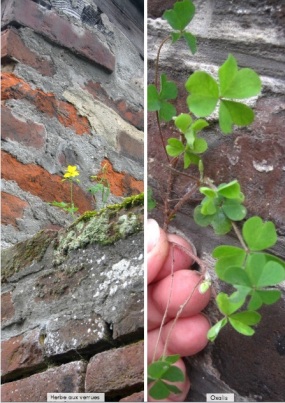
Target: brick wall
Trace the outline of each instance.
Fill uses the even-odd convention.
[[[285,63],[285,35],[284,26],[285,10],[283,2],[273,0],[259,1],[231,1],[193,0],[198,10],[189,29],[198,36],[198,52],[193,57],[181,42],[164,47],[161,53],[161,66],[160,73],[165,72],[168,78],[174,80],[178,86],[181,99],[178,105],[178,113],[185,112],[186,91],[183,84],[194,70],[201,69],[215,73],[219,65],[225,61],[229,52],[235,56],[240,67],[252,67],[262,76],[263,89],[255,104],[256,120],[249,128],[237,128],[232,136],[221,136],[216,121],[212,121],[206,135],[210,145],[204,161],[207,175],[220,183],[238,178],[246,197],[246,204],[250,216],[257,214],[263,218],[273,220],[276,225],[280,240],[272,252],[285,259],[285,140],[284,136],[285,114],[285,83],[284,79]],[[244,337],[225,327],[214,344],[209,344],[206,350],[197,356],[186,359],[191,382],[191,389],[186,401],[205,401],[205,393],[235,393],[235,401],[283,401],[285,394],[284,353],[285,348],[285,288],[282,284],[283,298],[276,304],[262,309],[262,320],[253,337]],[[211,228],[199,228],[192,220],[196,200],[192,200],[184,206],[171,223],[171,231],[182,233],[193,241],[200,255],[213,267],[211,252],[215,246],[226,243],[238,245],[233,235],[216,238]],[[157,132],[154,113],[150,113],[148,119],[148,174],[149,184],[154,190],[155,198],[159,201],[158,208],[152,215],[162,223],[163,207],[161,201],[166,190],[167,170],[163,168],[165,158]],[[163,1],[153,0],[148,7],[148,39],[149,81],[153,83],[156,52],[161,41],[168,35],[167,24],[161,17],[165,9],[172,7],[174,0]],[[180,176],[175,185],[175,200],[190,187],[188,177]],[[214,304],[206,310],[213,322],[217,322]],[[165,133],[171,137],[171,128],[164,124]],[[214,283],[215,288],[220,289],[220,284]]]
[[[2,5],[2,124],[2,293],[1,297],[2,353],[2,401],[46,401],[48,393],[96,392],[106,393],[106,401],[143,401],[143,264],[142,197],[132,199],[126,205],[126,197],[140,194],[143,190],[143,12],[130,1],[96,3],[86,0],[76,2],[48,0],[3,0]],[[79,209],[79,214],[102,207],[101,197],[94,199],[87,190],[93,184],[90,175],[102,176],[102,166],[111,191],[108,204],[125,202],[121,208],[107,210],[101,215],[87,214],[83,220],[69,227],[72,221],[70,216],[49,203],[53,201],[70,202],[70,186],[61,179],[67,165],[76,165],[80,173],[80,182],[74,185],[74,203]]]
[[[143,13],[131,5],[130,10],[136,14],[124,18],[124,26],[110,21],[107,15],[92,2],[85,1],[78,2],[82,7],[71,9],[58,6],[59,2],[23,0],[19,1],[5,0],[2,4],[2,188],[2,245],[6,247],[23,240],[44,228],[58,228],[71,221],[69,216],[48,203],[54,201],[70,202],[69,185],[60,181],[67,165],[77,165],[80,172],[80,182],[75,190],[75,201],[80,213],[102,206],[99,196],[95,202],[87,190],[92,184],[89,176],[99,174],[103,165],[107,167],[106,175],[111,185],[110,202],[118,201],[122,197],[140,193],[143,189],[143,62],[141,51]],[[115,13],[123,19],[124,9],[111,3],[104,7],[113,21]],[[99,19],[90,22],[82,10],[85,3],[90,15],[99,15]],[[125,36],[128,26],[133,36]],[[135,18],[139,22],[134,32]],[[128,7],[128,0],[123,6]]]

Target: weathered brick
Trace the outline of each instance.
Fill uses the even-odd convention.
[[[3,323],[9,320],[10,319],[12,319],[15,313],[15,308],[12,299],[12,292],[6,292],[1,295],[1,324],[3,321]]]
[[[84,377],[86,368],[86,364],[80,361],[76,361],[63,365],[48,370],[17,381],[7,383],[2,385],[2,402],[47,402],[47,393],[84,393]]]
[[[86,375],[85,388],[87,392],[104,392],[109,397],[127,393],[128,389],[132,393],[134,389],[143,386],[144,374],[144,348],[143,342],[138,342],[138,343],[107,351],[98,354],[90,359],[88,366]]]
[[[28,27],[58,44],[67,48],[73,52],[101,66],[109,72],[113,71],[115,67],[115,57],[108,47],[104,44],[94,32],[72,24],[66,19],[61,17],[53,10],[47,10],[30,0],[21,0],[20,2],[16,0],[5,1],[3,8],[2,25],[5,27],[12,22]]]
[[[62,318],[60,322],[56,320],[50,321],[46,330],[43,348],[46,356],[51,357],[55,360],[64,354],[65,357],[78,357],[77,351],[81,354],[89,352],[90,350],[95,353],[111,347],[109,342],[108,344],[108,337],[109,331],[107,326],[100,316],[94,313],[90,316],[83,318]]]
[[[132,394],[129,396],[119,400],[121,402],[144,402],[144,393],[142,390],[141,392],[137,392]]]
[[[32,147],[38,149],[44,146],[46,136],[45,127],[41,124],[35,123],[29,119],[25,120],[19,119],[14,116],[9,108],[2,106],[1,109],[2,122],[1,125],[1,138],[5,140],[9,140],[18,142],[27,147]]]
[[[115,101],[112,99],[101,85],[100,83],[96,82],[89,81],[86,86],[85,89],[89,91],[94,98],[105,104],[116,112],[124,119],[130,123],[134,126],[143,131],[144,125],[144,114],[143,110],[136,110],[128,104],[125,100],[121,100]]]
[[[41,56],[32,51],[27,47],[25,45],[21,38],[16,29],[12,27],[2,32],[1,37],[1,58],[9,59],[26,64],[32,67],[38,71],[42,74],[48,76],[53,76],[55,73],[55,68],[52,62],[46,57]]]
[[[104,159],[101,164],[102,167],[105,167],[105,172],[101,174],[97,174],[98,178],[106,178],[110,185],[110,189],[112,194],[118,196],[126,196],[143,192],[144,185],[142,181],[137,180],[127,173],[123,173],[115,171],[111,163],[108,159]]]
[[[17,227],[17,219],[22,217],[23,216],[23,212],[26,207],[28,207],[28,203],[17,197],[8,193],[4,192],[2,192],[1,199],[1,223],[5,225],[9,225],[10,224],[16,227]]]
[[[40,344],[40,332],[38,328],[22,335],[16,336],[1,342],[2,356],[1,354],[2,377],[5,382],[20,376],[28,372],[43,369],[46,365],[44,359],[43,350]]]
[[[25,99],[32,103],[42,112],[47,114],[52,117],[56,117],[65,127],[70,127],[78,134],[89,133],[90,128],[87,117],[79,116],[75,107],[67,102],[57,100],[53,93],[46,93],[40,89],[33,90],[30,85],[23,80],[12,73],[7,72],[3,72],[1,76],[2,84],[2,100],[13,99]]]
[[[7,180],[13,180],[24,190],[34,195],[39,197],[46,202],[59,201],[70,202],[70,185],[66,182],[62,182],[62,177],[56,175],[52,175],[40,166],[33,164],[23,164],[8,153],[2,150],[2,177]],[[84,192],[78,185],[74,184],[74,203],[79,209],[80,213],[93,209],[93,202],[92,197]]]
[[[121,154],[129,158],[139,161],[143,162],[144,154],[144,146],[143,141],[141,141],[135,138],[131,137],[128,133],[121,131],[119,134],[117,139],[119,148]]]

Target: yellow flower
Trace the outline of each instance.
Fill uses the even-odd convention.
[[[64,178],[70,178],[75,177],[79,175],[79,171],[78,173],[77,168],[76,166],[71,166],[69,165],[66,169],[66,173],[64,174]]]

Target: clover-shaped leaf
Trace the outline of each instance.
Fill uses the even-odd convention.
[[[200,117],[204,117],[210,115],[214,110],[217,104],[219,97],[219,90],[218,85],[215,79],[207,73],[202,71],[197,71],[190,76],[185,85],[187,91],[191,93],[187,98],[187,103],[190,109],[196,116]]]
[[[171,138],[169,139],[168,140],[168,145],[166,146],[166,150],[169,156],[174,157],[176,157],[183,153],[183,152],[185,149],[185,148],[182,142],[179,140],[175,138]]]
[[[260,314],[254,311],[243,311],[245,312],[241,312],[230,315],[229,320],[230,323],[235,330],[240,333],[247,336],[251,336],[256,332],[250,327],[257,324],[260,322],[261,316]]]
[[[277,239],[277,235],[274,223],[269,221],[264,223],[261,218],[257,216],[253,216],[244,223],[242,230],[243,237],[249,248],[253,251],[258,251],[272,247],[276,243]]]
[[[191,0],[184,0],[175,3],[173,9],[167,10],[163,13],[163,18],[167,20],[170,25],[174,30],[183,31],[185,28],[191,21],[195,13],[195,7]]]
[[[166,75],[162,73],[160,80],[160,93],[154,84],[148,85],[148,111],[158,111],[160,119],[167,121],[171,121],[172,117],[176,115],[176,110],[174,106],[167,101],[176,98],[178,92],[176,84],[172,81],[168,81]]]

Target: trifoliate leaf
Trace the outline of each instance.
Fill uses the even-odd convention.
[[[245,270],[240,267],[230,267],[223,271],[223,281],[224,281],[233,285],[234,286],[238,285],[241,286],[245,286],[251,288],[252,286],[251,282]]]
[[[195,13],[195,7],[191,0],[182,0],[184,1],[178,1],[174,4],[173,9],[167,10],[164,12],[162,17],[166,20],[167,20],[170,25],[174,30],[183,31],[185,28],[191,21]]]

